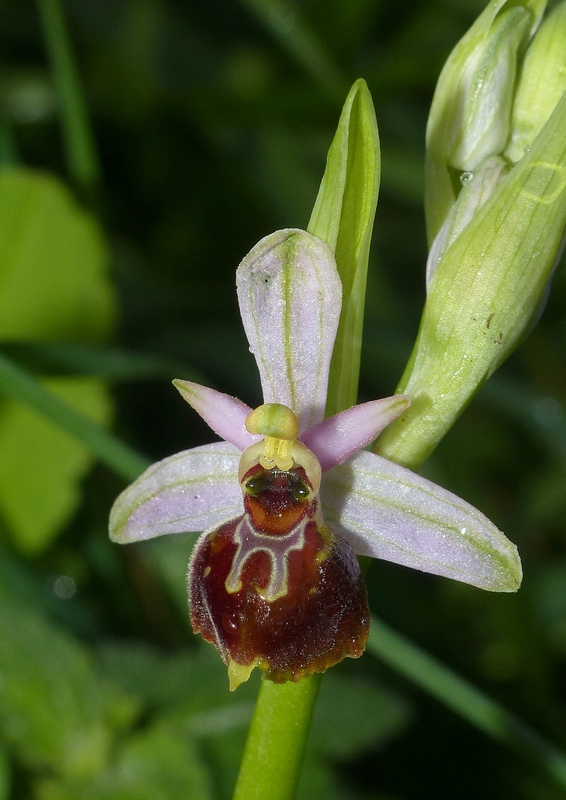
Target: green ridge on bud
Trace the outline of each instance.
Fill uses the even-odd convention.
[[[526,53],[518,83],[512,114],[510,143],[505,151],[505,157],[515,164],[530,146],[548,119],[566,89],[566,4],[564,0],[552,9],[539,28]]]
[[[508,171],[504,159],[499,156],[490,156],[473,172],[466,171],[461,174],[460,179],[462,187],[447,218],[432,244],[427,261],[426,274],[426,283],[428,288],[433,274],[443,254],[457,238],[474,216],[493,193],[499,182]]]

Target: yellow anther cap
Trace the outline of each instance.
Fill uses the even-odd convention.
[[[298,439],[299,433],[298,421],[296,416],[292,410],[283,404],[273,403],[269,403],[260,406],[252,411],[246,420],[246,428],[250,433],[273,438],[289,441],[294,441]]]

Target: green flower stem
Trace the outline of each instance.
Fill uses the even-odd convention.
[[[52,394],[32,375],[0,354],[0,391],[29,406],[87,446],[99,459],[127,481],[134,480],[149,466],[150,462],[92,421]]]
[[[372,616],[370,636],[368,642],[368,651],[432,695],[490,737],[533,759],[562,787],[566,789],[566,755],[501,705],[420,648],[379,620]]]
[[[234,800],[286,800],[295,796],[313,712],[320,683],[321,675],[316,675],[296,683],[274,684],[268,681],[262,682],[234,795]]]
[[[43,28],[47,48],[57,90],[61,113],[68,168],[73,181],[82,191],[90,197],[94,195],[100,184],[100,168],[80,80],[72,52],[60,0],[37,0],[37,5]]]

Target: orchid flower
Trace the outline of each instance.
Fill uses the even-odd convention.
[[[117,543],[139,541],[169,533],[206,530],[194,547],[188,581],[193,629],[215,644],[228,667],[231,689],[247,679],[256,665],[273,682],[296,680],[363,652],[370,625],[366,593],[355,554],[384,559],[494,591],[516,591],[522,576],[516,548],[487,518],[464,501],[413,472],[364,449],[386,425],[402,415],[410,401],[403,394],[358,405],[324,420],[330,362],[341,309],[341,284],[331,249],[321,239],[292,228],[265,237],[240,264],[237,273],[237,289],[243,324],[260,373],[265,404],[254,410],[231,396],[188,381],[174,381],[182,396],[224,441],[186,450],[154,464],[120,495],[111,511],[110,536]]]

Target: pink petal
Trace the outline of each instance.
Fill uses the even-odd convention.
[[[327,245],[316,237],[298,229],[287,229],[271,234],[260,241],[238,267],[236,280],[242,321],[259,369],[265,403],[281,403],[291,408],[298,416],[300,429],[304,431],[324,418],[330,361],[341,309],[341,285],[333,254]]]
[[[322,502],[327,523],[346,537],[357,554],[380,558],[427,572],[452,578],[490,591],[515,592],[521,583],[521,565],[515,546],[479,511],[455,495],[410,471],[372,453],[360,451],[346,463],[338,466],[326,475],[323,481]]]
[[[354,406],[327,419],[305,432],[301,437],[304,443],[319,459],[323,472],[345,461],[355,452],[375,440],[381,431],[401,414],[410,405],[410,400],[402,394],[377,400]]]
[[[243,513],[242,493],[237,477],[240,453],[237,448],[227,442],[218,442],[178,453],[152,465],[117,498],[111,511],[110,520],[110,538],[117,543],[126,543],[153,538],[164,534],[206,530]]]
[[[210,388],[188,381],[176,379],[173,383],[182,396],[210,427],[215,432],[223,439],[231,443],[242,451],[255,442],[259,441],[261,437],[250,434],[245,427],[245,421],[252,409],[240,400]]]

